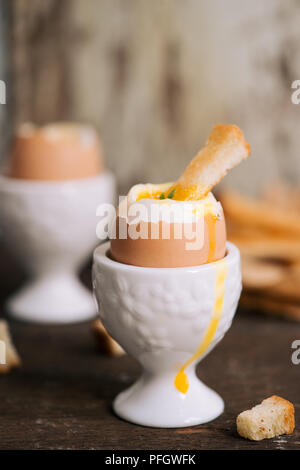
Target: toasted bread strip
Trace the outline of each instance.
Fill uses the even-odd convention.
[[[229,233],[228,239],[234,243],[237,244],[242,254],[255,257],[281,260],[291,264],[298,263],[300,259],[300,240],[296,240],[295,238],[278,238],[271,235],[264,236],[262,233],[261,238],[253,238],[237,234]]]
[[[0,337],[1,345],[0,343],[1,355],[5,356],[0,358],[0,374],[5,374],[9,372],[13,368],[21,366],[21,361],[19,356],[12,342],[7,322],[4,320],[0,320]],[[4,358],[5,364],[1,363]]]
[[[297,304],[300,308],[300,292],[299,288],[300,282],[300,273],[295,271],[294,272],[292,268],[288,268],[286,272],[286,276],[276,285],[270,286],[265,290],[266,296],[274,299],[274,300],[278,299],[284,302],[288,302]]]
[[[262,403],[250,409],[239,414],[236,421],[238,433],[243,437],[248,439],[258,441],[266,438],[270,438],[284,434],[291,434],[294,430],[295,425],[294,412],[294,407],[292,403],[278,396],[274,395],[262,401]]]
[[[123,349],[108,333],[102,323],[100,319],[97,319],[92,322],[91,327],[97,341],[98,346],[101,352],[114,357],[118,357],[125,354]]]
[[[267,203],[256,201],[233,192],[225,191],[221,198],[223,208],[226,216],[229,216],[232,220],[248,226],[255,226],[262,229],[270,231],[273,235],[282,233],[288,236],[300,237],[300,219],[293,213],[289,213],[285,210],[281,210]]]
[[[205,146],[194,158],[187,167],[176,185],[176,198],[181,193],[185,192],[190,194],[189,199],[200,199],[209,193],[209,192],[227,173],[232,168],[248,157],[250,153],[250,146],[245,140],[242,132],[236,125],[229,125],[219,124],[214,127]]]
[[[259,295],[255,292],[243,292],[239,303],[240,307],[249,310],[260,311],[268,315],[276,316],[286,318],[295,321],[300,322],[300,305],[292,302],[288,302],[283,300],[271,298],[264,295]]]
[[[285,280],[286,274],[288,270],[285,266],[280,265],[255,257],[242,255],[242,274],[243,284],[244,288],[248,288],[263,289],[275,286],[281,281]]]
[[[300,209],[300,191],[298,187],[294,187],[289,185],[284,181],[278,180],[266,185],[263,191],[263,200],[268,203],[281,209],[286,210],[290,212],[299,213]]]

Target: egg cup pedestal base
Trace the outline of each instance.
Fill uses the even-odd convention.
[[[142,425],[165,428],[190,426],[208,422],[214,419],[222,413],[224,406],[222,398],[198,379],[195,373],[195,367],[205,356],[211,352],[230,327],[237,305],[241,290],[241,275],[239,250],[229,241],[226,245],[226,256],[218,261],[199,266],[170,268],[147,268],[123,264],[113,260],[109,255],[110,243],[105,243],[94,251],[93,278],[93,286],[100,316],[105,327],[126,352],[137,360],[143,366],[143,374],[135,384],[116,398],[113,405],[115,413],[126,420]]]
[[[15,179],[0,174],[0,222],[3,239],[16,259],[32,279],[7,302],[7,310],[14,317],[26,321],[57,324],[79,322],[87,320],[95,316],[97,310],[92,294],[81,284],[76,274],[89,258],[97,242],[97,236],[101,239],[105,239],[105,230],[97,227],[96,211],[99,205],[114,202],[115,178],[110,172],[106,171],[94,177],[75,180],[48,181]]]
[[[6,305],[6,309],[11,316],[17,319],[24,321],[50,324],[51,323],[60,324],[86,321],[92,319],[96,314],[96,306],[90,293],[73,274],[55,274],[39,278],[26,284],[22,289],[9,299]]]
[[[179,392],[174,385],[174,371],[156,376],[144,372],[137,382],[128,389],[118,395],[114,401],[113,408],[117,415],[126,420],[139,425],[164,428],[185,427],[206,423],[218,417],[224,411],[224,403],[221,397],[199,380],[195,374],[194,369],[188,372],[189,388],[186,394]]]

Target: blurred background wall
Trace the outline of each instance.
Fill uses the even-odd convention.
[[[225,0],[0,0],[0,77],[8,82],[8,104],[0,107],[1,142],[0,149],[3,159],[6,154],[6,143],[12,129],[20,122],[30,120],[40,123],[56,120],[74,120],[90,122],[96,126],[102,136],[107,164],[117,175],[121,193],[135,182],[160,182],[177,178],[187,163],[203,144],[213,124],[219,122],[237,123],[243,130],[254,151],[251,159],[232,172],[224,183],[254,194],[266,180],[281,176],[297,184],[300,179],[299,148],[298,144],[300,107],[291,103],[291,82],[300,78],[300,0],[257,0],[251,1]]]
[[[12,83],[10,73],[11,70],[10,65],[10,55],[11,51],[10,44],[10,32],[11,20],[10,15],[11,11],[10,7],[9,0],[0,0],[0,80],[5,81],[6,95],[6,105],[0,104],[0,159],[4,157],[7,152],[10,136],[13,127],[12,114],[12,101],[10,95],[11,85]]]

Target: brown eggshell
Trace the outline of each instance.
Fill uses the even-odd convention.
[[[31,125],[24,126],[15,136],[12,147],[10,157],[10,165],[9,176],[15,178],[31,180],[62,180],[79,179],[93,177],[97,175],[103,171],[103,163],[101,147],[99,140],[95,132],[90,133],[88,141],[84,140],[84,132],[88,132],[82,126],[74,124],[51,124],[52,137],[49,133],[49,125],[44,127],[38,128]]]
[[[125,220],[117,217],[116,224],[116,238],[111,239],[111,255],[114,260],[126,264],[144,267],[167,268],[195,266],[218,260],[224,257],[226,248],[226,229],[224,216],[222,212],[221,218],[213,222],[211,215],[206,215],[203,223],[203,219],[193,223],[185,224],[185,229],[183,229],[183,223],[173,223],[161,222],[157,223],[143,222],[136,226],[136,230],[144,234],[149,234],[154,233],[158,234],[158,239],[149,238],[145,239],[141,238],[133,239],[128,236],[129,226]],[[204,241],[201,248],[189,250],[187,248],[187,243],[194,241],[185,235],[191,233],[196,233],[196,229],[200,235],[204,231]],[[162,234],[163,230],[168,230],[167,224],[169,225],[170,233],[170,239],[163,239]],[[119,235],[122,224],[127,235],[127,239],[121,239]],[[182,233],[182,237],[179,239],[174,238],[176,233]],[[187,230],[193,230],[193,232],[187,232]]]

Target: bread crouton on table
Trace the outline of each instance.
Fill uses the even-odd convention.
[[[294,412],[294,407],[292,403],[278,396],[274,395],[264,400],[263,400],[261,404],[255,406],[251,409],[243,412],[238,415],[236,420],[237,426],[237,430],[240,436],[252,440],[258,441],[267,438],[272,438],[284,434],[291,434],[294,430],[295,425]]]
[[[118,357],[124,355],[125,353],[123,349],[109,334],[106,330],[100,319],[98,318],[91,323],[91,328],[95,337],[100,351],[104,354],[114,357]]]
[[[3,357],[0,357],[0,375],[8,373],[12,368],[18,367],[22,364],[19,356],[13,344],[10,334],[8,324],[5,320],[0,320],[0,341],[1,353],[3,353]]]

